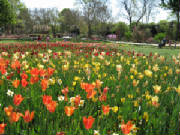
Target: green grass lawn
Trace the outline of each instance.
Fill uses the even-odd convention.
[[[133,51],[134,50],[136,52],[145,53],[143,54],[149,55],[150,52],[155,53],[157,53],[166,57],[172,56],[175,55],[177,56],[180,52],[180,48],[179,47],[173,48],[175,47],[169,48],[171,47],[164,47],[160,49],[160,48],[153,46],[145,46],[129,45],[125,45],[123,44],[122,46],[122,44],[117,48],[122,49],[129,51]]]

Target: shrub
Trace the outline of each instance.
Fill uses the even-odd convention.
[[[166,34],[164,33],[157,33],[159,34],[155,35],[154,40],[158,42],[160,42],[162,40],[164,40],[162,39],[166,37]]]
[[[128,41],[130,41],[132,37],[132,32],[128,31],[129,32],[125,32],[125,39]]]

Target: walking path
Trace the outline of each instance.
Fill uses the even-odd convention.
[[[120,44],[118,43],[123,44],[136,45],[141,45],[154,46],[158,46],[158,44],[154,44],[144,43],[136,43],[130,42],[116,41],[112,41],[114,42]],[[176,44],[176,46],[180,47],[180,44]],[[171,44],[171,46],[175,46],[175,44]],[[166,45],[167,46],[169,46],[168,42]]]

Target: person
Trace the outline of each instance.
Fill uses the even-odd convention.
[[[173,41],[169,40],[169,47],[171,47],[172,42]]]
[[[41,39],[41,36],[39,34],[38,36],[38,41],[42,40]]]
[[[159,45],[159,49],[160,48],[166,45],[167,40],[165,39],[167,38],[164,38]]]
[[[46,38],[46,42],[49,42],[50,39],[49,34]]]

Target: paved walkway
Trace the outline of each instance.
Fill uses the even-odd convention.
[[[130,44],[130,45],[147,45],[147,46],[158,46],[158,44],[149,44],[149,43],[133,43],[133,42],[123,42],[123,41],[117,41],[115,43],[120,43],[120,44]],[[176,46],[180,47],[180,44],[176,44]],[[171,44],[171,46],[175,46],[175,44]],[[166,44],[166,46],[169,46],[169,44]],[[114,42],[114,41],[113,41]]]

